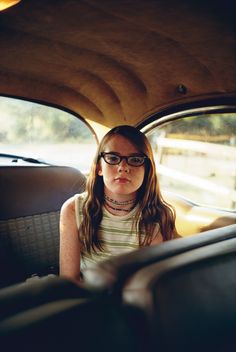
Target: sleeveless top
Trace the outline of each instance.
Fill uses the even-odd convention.
[[[120,216],[116,216],[107,211],[105,207],[102,208],[103,216],[98,230],[99,232],[99,237],[104,251],[98,251],[98,253],[93,253],[90,255],[85,253],[81,258],[81,271],[86,268],[90,267],[96,263],[103,260],[107,259],[112,256],[127,253],[131,251],[139,248],[139,241],[133,224],[137,207],[136,207],[127,214]],[[82,212],[82,206],[86,193],[75,195],[75,212],[77,227],[79,229],[83,217]]]

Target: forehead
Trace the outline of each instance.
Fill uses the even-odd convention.
[[[106,144],[105,147],[105,152],[111,152],[109,151],[120,153],[121,155],[125,155],[139,152],[139,151],[137,148],[131,141],[124,137],[120,135],[113,135]]]

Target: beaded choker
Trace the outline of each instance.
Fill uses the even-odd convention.
[[[105,194],[104,197],[106,201],[106,203],[109,202],[113,204],[123,206],[121,205],[125,205],[134,204],[135,203],[135,199],[133,199],[125,201],[117,201],[112,199]],[[117,208],[116,210],[118,210]],[[121,210],[120,208],[119,210]],[[109,204],[108,205],[109,207]]]
[[[133,209],[134,209],[134,206],[128,209],[122,209],[113,207],[108,203],[106,201],[106,205],[111,209],[116,211],[120,211],[129,212]]]

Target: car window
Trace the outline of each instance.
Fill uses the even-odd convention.
[[[146,132],[154,151],[161,187],[179,194],[199,204],[227,209],[236,210],[236,112],[221,112],[211,113],[191,113],[187,114],[183,117],[176,116],[163,119],[162,124],[159,121],[158,125],[154,123],[146,128]]]
[[[56,108],[47,106],[32,102],[6,97],[0,97],[0,165],[20,165],[24,164],[32,158],[54,164],[61,165],[74,166],[84,173],[88,173],[96,149],[97,143],[93,133],[86,123],[75,116],[69,113]],[[23,157],[23,160],[17,156]]]

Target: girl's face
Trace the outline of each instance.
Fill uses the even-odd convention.
[[[97,171],[99,176],[103,176],[104,186],[105,193],[110,197],[119,196],[125,198],[130,198],[130,196],[135,197],[137,191],[141,186],[143,182],[145,173],[145,164],[137,167],[135,166],[131,166],[128,164],[126,159],[122,159],[120,163],[116,165],[111,165],[106,162],[102,157],[98,165]],[[125,156],[140,155],[140,153],[137,149],[129,140],[124,137],[120,135],[114,135],[109,141],[106,145],[104,152],[107,153],[113,153],[120,156]]]

